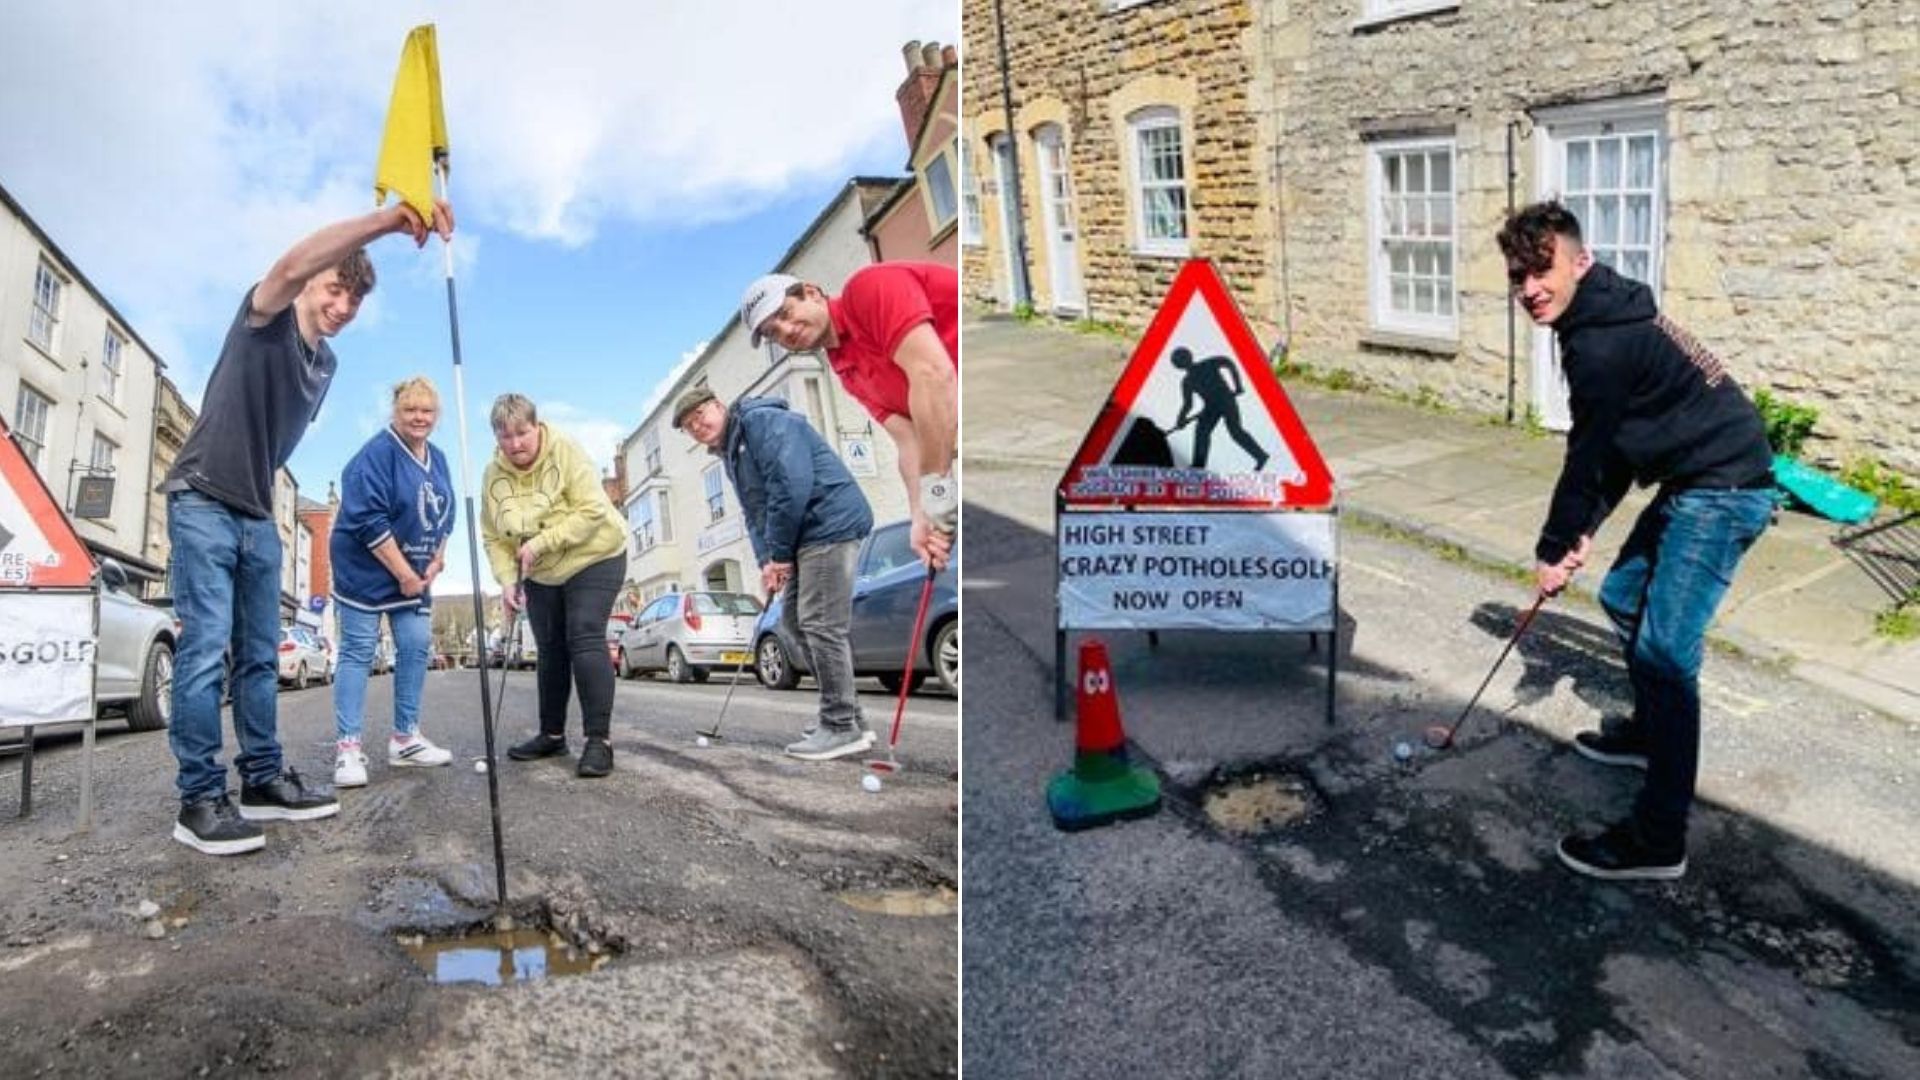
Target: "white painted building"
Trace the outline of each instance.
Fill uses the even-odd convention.
[[[73,521],[81,538],[96,555],[118,559],[138,581],[156,581],[165,571],[145,558],[150,524],[148,491],[157,480],[152,471],[157,384],[164,364],[113,306],[4,188],[0,188],[0,404],[23,449]]]
[[[738,505],[718,458],[672,426],[672,405],[685,390],[704,384],[726,403],[742,396],[782,396],[840,451],[872,505],[877,524],[906,517],[908,504],[891,438],[839,384],[822,355],[802,354],[778,359],[771,345],[755,350],[732,309],[721,328],[691,365],[657,395],[654,407],[619,447],[629,484],[624,509],[629,529],[629,608],[667,592],[706,588],[760,593],[758,569]],[[865,216],[901,182],[890,178],[854,178],[770,270],[791,274],[837,295],[846,278],[872,259],[861,229]]]

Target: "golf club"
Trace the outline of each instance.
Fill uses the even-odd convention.
[[[938,570],[929,565],[923,585],[902,675],[896,710],[887,746],[885,759],[869,759],[868,768],[877,773],[893,773],[899,770],[895,752],[907,698],[911,691],[914,665],[919,652],[924,623]]]
[[[1504,661],[1525,632],[1548,597],[1545,593],[1540,593],[1532,606],[1521,620],[1491,669],[1460,715],[1451,726],[1431,725],[1425,730],[1424,737],[1428,746],[1437,750],[1449,748],[1452,744],[1456,733],[1467,718]]]
[[[732,681],[725,696],[719,713],[710,730],[696,729],[696,733],[705,739],[716,741],[722,740],[720,730],[734,691],[743,675],[747,660],[752,654],[752,648],[742,653],[742,658],[737,667]]]

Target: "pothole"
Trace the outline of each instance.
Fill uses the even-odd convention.
[[[501,986],[539,982],[551,978],[593,973],[612,959],[609,951],[578,947],[555,933],[534,928],[505,931],[479,931],[454,937],[430,939],[417,935],[400,935],[399,943],[409,956],[436,984],[474,983]]]
[[[914,917],[935,917],[951,915],[957,911],[957,893],[951,888],[943,886],[932,889],[879,889],[843,891],[836,896],[842,902],[858,910],[891,916]]]
[[[1300,778],[1284,774],[1258,773],[1225,781],[1207,792],[1203,804],[1204,813],[1220,828],[1241,835],[1256,835],[1292,826],[1312,817],[1320,809],[1320,799],[1310,784]]]

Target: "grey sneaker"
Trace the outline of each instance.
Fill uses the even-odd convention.
[[[822,727],[815,730],[804,739],[786,747],[785,751],[788,755],[805,760],[824,761],[859,753],[869,749],[875,744],[873,732],[856,729],[837,730]]]

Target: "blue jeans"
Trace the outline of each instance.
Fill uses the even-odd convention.
[[[187,491],[168,495],[171,588],[182,629],[175,662],[170,743],[178,764],[177,787],[184,804],[220,797],[227,792],[226,768],[216,758],[222,748],[221,689],[226,654],[231,650],[233,723],[238,750],[234,763],[244,784],[257,785],[271,780],[281,771],[282,751],[277,737],[278,647],[281,628],[279,602],[282,561],[279,534],[274,520],[250,518],[199,492]]]
[[[1696,783],[1700,724],[1698,677],[1704,654],[1704,633],[1725,593],[1741,558],[1769,525],[1773,508],[1772,493],[1764,490],[1663,490],[1641,515],[1601,587],[1599,598],[1621,641],[1634,694],[1633,728],[1643,736],[1648,752],[1648,773],[1634,809],[1634,820],[1646,842],[1664,848],[1683,846]]]
[[[361,739],[366,688],[377,648],[382,614],[391,628],[395,647],[393,695],[393,734],[411,735],[418,731],[420,704],[431,650],[432,608],[414,607],[394,609],[383,613],[365,611],[343,604],[335,605],[340,636],[339,665],[333,685],[337,740]]]

